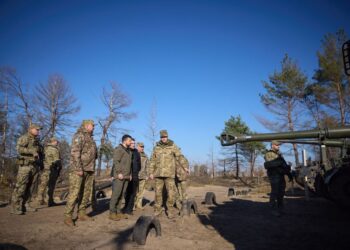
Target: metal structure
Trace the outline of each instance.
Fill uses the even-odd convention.
[[[302,185],[305,183],[318,194],[332,200],[341,206],[350,208],[350,141],[346,140],[350,137],[350,127],[342,127],[333,129],[310,130],[289,132],[256,134],[252,135],[236,135],[224,133],[220,137],[222,146],[230,146],[239,143],[244,143],[249,142],[278,140],[284,143],[309,144],[319,146],[319,160],[314,162],[308,162],[307,166],[297,166],[295,180]],[[340,148],[338,158],[333,158],[329,157],[328,150],[331,148]]]
[[[350,76],[350,40],[349,40],[345,42],[342,47],[343,59],[344,67],[344,71],[347,76]]]

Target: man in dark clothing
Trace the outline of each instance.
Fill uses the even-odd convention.
[[[132,172],[132,181],[129,182],[126,193],[125,202],[125,208],[124,212],[128,214],[132,214],[132,213],[137,192],[138,192],[138,187],[139,181],[138,174],[141,168],[141,159],[140,154],[138,151],[135,147],[135,141],[133,138],[130,147],[130,149],[132,153],[132,162],[131,166]]]
[[[111,176],[113,178],[112,187],[112,194],[110,202],[110,214],[109,219],[114,220],[119,220],[123,218],[127,219],[127,215],[121,213],[121,208],[122,202],[128,182],[132,180],[131,171],[131,153],[129,149],[131,142],[131,135],[124,135],[122,138],[122,142],[119,146],[115,148],[113,155],[113,166]]]
[[[272,213],[278,217],[282,215],[284,206],[283,200],[285,192],[286,184],[284,176],[287,175],[290,181],[292,180],[290,169],[279,150],[280,146],[280,142],[274,140],[271,143],[271,150],[267,151],[264,157],[265,161],[264,165],[267,170],[267,174],[270,181],[271,188],[270,199],[270,204],[272,209]]]

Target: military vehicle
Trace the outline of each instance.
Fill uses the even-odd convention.
[[[309,162],[306,166],[296,168],[296,181],[303,186],[306,180],[306,185],[310,186],[317,194],[332,200],[342,207],[350,208],[350,141],[347,139],[350,138],[350,127],[341,127],[343,128],[298,131],[292,132],[270,133],[247,135],[236,135],[225,133],[221,133],[221,142],[222,146],[230,146],[239,143],[243,143],[257,141],[265,141],[278,140],[285,143],[308,144],[316,145],[319,147],[318,154],[319,159],[313,162]],[[329,148],[340,148],[338,157],[329,158]]]

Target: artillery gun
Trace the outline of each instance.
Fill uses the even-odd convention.
[[[343,127],[341,128],[299,131],[276,133],[270,133],[247,135],[234,135],[223,132],[220,137],[222,146],[230,146],[239,143],[244,143],[248,142],[261,141],[265,142],[273,140],[278,140],[285,143],[306,144],[315,145],[319,147],[319,160],[313,163],[309,162],[308,166],[296,168],[296,179],[298,183],[302,184],[306,175],[308,181],[308,185],[312,186],[316,193],[334,201],[341,206],[350,208],[350,142],[346,139],[350,138],[350,127]],[[328,157],[327,152],[329,148],[340,148],[340,154],[336,159]]]

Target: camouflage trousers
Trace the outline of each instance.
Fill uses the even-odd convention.
[[[76,203],[78,203],[78,213],[85,212],[89,201],[91,200],[94,181],[94,172],[88,172],[84,171],[83,176],[79,176],[74,172],[69,173],[69,192],[66,205],[65,212],[65,216],[72,217],[73,213]]]
[[[268,175],[271,187],[270,199],[270,203],[271,207],[276,208],[283,208],[283,198],[285,193],[286,183],[283,175],[275,174],[277,175]]]
[[[135,200],[135,208],[141,208],[142,206],[142,201],[144,193],[146,182],[146,180],[144,179],[140,179],[139,181],[139,185],[137,194]]]
[[[185,181],[176,181],[176,197],[175,202],[178,209],[181,209],[182,205],[181,205],[183,201],[187,200],[188,196],[187,195],[186,188],[187,190],[187,182]]]
[[[168,177],[158,177],[156,178],[155,179],[155,202],[154,209],[155,207],[155,212],[159,212],[162,210],[163,198],[163,190],[165,184],[167,197],[166,206],[168,210],[174,209],[173,208],[175,200],[175,190],[176,190],[174,178]]]
[[[23,211],[23,208],[24,204],[30,202],[31,199],[34,191],[34,187],[39,175],[39,168],[33,165],[30,165],[26,166],[19,166],[18,172],[16,180],[16,184],[11,198],[12,204],[13,209]]]
[[[42,202],[53,203],[54,199],[53,198],[54,191],[56,184],[60,171],[60,170],[55,167],[50,167],[52,168],[45,168],[42,173],[40,177],[40,184],[38,188],[37,199],[38,203]]]
[[[129,182],[128,180],[124,180],[114,179],[112,185],[112,193],[110,203],[110,212],[113,213],[121,213],[122,202],[125,196],[125,193]]]

